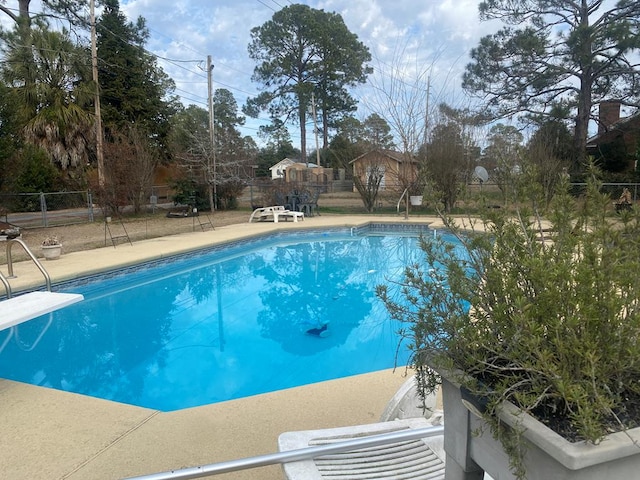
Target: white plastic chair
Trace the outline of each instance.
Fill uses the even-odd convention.
[[[409,440],[318,457],[313,459],[282,464],[286,478],[290,480],[355,480],[368,479],[386,480],[413,479],[444,479],[445,467],[445,456],[443,444],[443,435],[432,437]],[[348,440],[409,429],[423,428],[442,424],[442,412],[435,409],[437,397],[427,399],[427,407],[433,408],[433,415],[428,419],[423,416],[413,377],[411,377],[402,386],[387,405],[379,423],[315,430],[285,432],[278,437],[279,451],[287,451],[313,446],[325,445]]]

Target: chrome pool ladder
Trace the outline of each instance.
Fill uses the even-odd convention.
[[[12,254],[12,246],[17,243],[22,246],[23,249],[43,275],[45,280],[47,291],[51,292],[51,279],[49,274],[40,262],[28,247],[24,241],[19,238],[5,240],[7,241],[6,250],[6,254],[8,275],[5,277],[0,271],[0,280],[6,288],[7,299],[12,297],[12,290],[8,279],[15,278],[13,267]]]

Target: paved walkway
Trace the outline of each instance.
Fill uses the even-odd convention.
[[[206,406],[166,413],[0,379],[0,424],[2,428],[0,439],[0,477],[11,479],[49,480],[56,479],[87,480],[116,479],[277,452],[277,436],[284,431],[324,428],[377,422],[387,402],[405,380],[404,369],[390,370],[327,382]],[[342,225],[355,226],[374,221],[407,222],[434,222],[424,218],[333,216],[307,218],[304,222],[241,224],[217,228],[213,231],[178,235],[94,250],[64,254],[60,259],[43,263],[55,283],[64,280],[235,239],[280,230]],[[11,281],[13,290],[44,285],[42,274],[26,261],[13,265],[18,278]],[[217,476],[221,479],[283,479],[281,467],[271,466],[255,470]]]

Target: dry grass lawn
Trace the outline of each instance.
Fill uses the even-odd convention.
[[[250,214],[250,200],[242,197],[238,210],[218,211],[213,214],[206,212],[201,214],[200,219],[193,217],[167,217],[167,209],[159,209],[154,213],[150,212],[136,216],[123,216],[121,221],[113,216],[112,222],[107,225],[101,216],[91,223],[83,223],[43,228],[22,228],[22,238],[36,256],[40,256],[40,246],[44,238],[55,235],[63,245],[63,252],[67,253],[112,245],[111,236],[120,237],[127,233],[132,242],[152,238],[209,229],[209,220],[216,227],[248,222]],[[349,192],[322,195],[319,202],[320,208],[339,207],[347,208],[359,213],[365,212],[360,199],[357,194]],[[12,247],[12,257],[15,262],[27,258],[20,247]],[[6,250],[0,246],[0,264],[6,264]],[[121,243],[127,239],[120,238],[115,241]]]

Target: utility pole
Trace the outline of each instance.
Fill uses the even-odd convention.
[[[98,75],[96,32],[95,7],[95,0],[90,0],[91,45],[92,67],[92,77],[96,87],[95,98],[95,102],[96,146],[96,152],[98,172],[98,184],[101,189],[105,186],[104,159],[103,148],[103,135],[101,118],[100,95],[100,91]]]
[[[312,113],[314,124],[315,142],[316,146],[316,150],[317,166],[320,167],[320,157],[319,144],[318,133],[317,120],[315,102],[315,97],[313,91],[312,94]]]
[[[212,212],[215,211],[215,200],[217,197],[216,174],[216,161],[214,119],[213,96],[213,90],[212,73],[214,66],[212,63],[211,55],[207,55],[208,97],[209,121],[209,130],[212,156],[211,154],[212,162],[212,166],[213,196],[210,200],[211,204]]]

